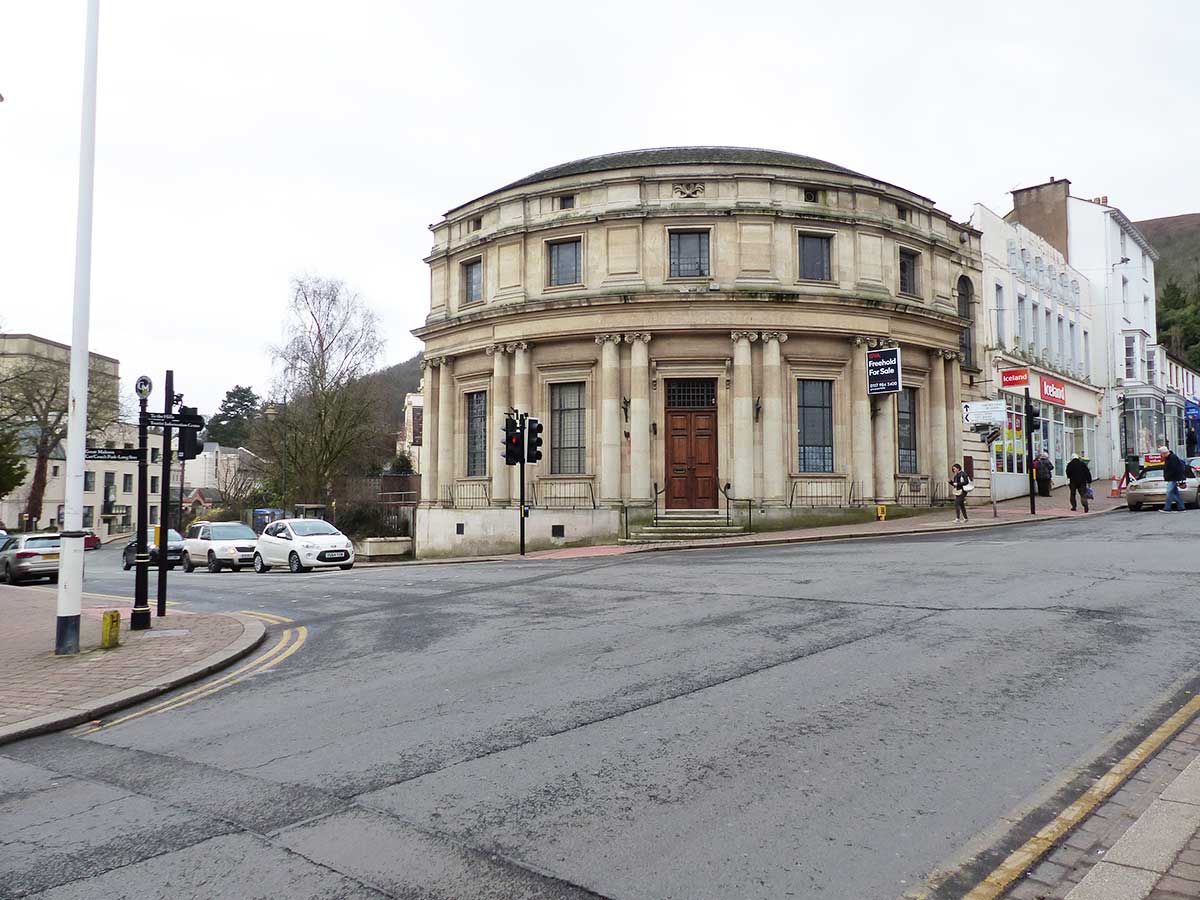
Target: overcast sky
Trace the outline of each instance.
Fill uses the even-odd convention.
[[[1009,189],[1066,176],[1079,196],[1107,195],[1133,219],[1200,211],[1200,66],[1195,59],[1200,7],[1194,0],[966,3],[782,2],[428,3],[102,0],[91,348],[120,359],[124,382],[174,367],[177,387],[208,413],[235,382],[265,390],[292,275],[310,273],[343,279],[381,313],[387,344],[385,364],[408,358],[421,347],[408,331],[422,322],[428,306],[428,226],[450,207],[550,164],[616,150],[690,143],[770,147],[826,159],[922,193],[962,219],[977,200],[1005,213]],[[85,0],[0,0],[0,307],[0,328],[70,341]]]

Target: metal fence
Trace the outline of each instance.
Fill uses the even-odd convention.
[[[485,508],[491,506],[490,495],[490,482],[484,481],[467,481],[456,483],[453,487],[453,491],[450,504],[455,508]]]
[[[947,504],[950,500],[948,483],[940,480],[935,481],[921,476],[913,475],[911,476],[897,476],[895,481],[896,489],[896,505],[909,507],[938,506]]]
[[[838,479],[834,480],[824,479],[803,479],[792,482],[788,503],[789,507],[830,508],[858,507],[863,505],[862,482]]]
[[[529,482],[527,494],[532,506],[549,509],[597,509],[597,504],[592,480],[555,480]]]

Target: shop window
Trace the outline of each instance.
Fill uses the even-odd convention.
[[[680,278],[710,277],[710,233],[705,231],[672,231],[669,236],[670,278]]]
[[[897,426],[898,472],[902,474],[918,474],[917,434],[917,414],[916,389],[907,387],[901,390],[897,397]]]
[[[832,382],[827,380],[799,379],[797,385],[798,472],[807,473],[824,473],[833,472],[833,420]]]
[[[831,281],[831,238],[827,236],[811,235],[799,235],[799,276],[801,280]]]
[[[585,382],[571,382],[550,385],[551,422],[550,426],[551,474],[584,474],[585,468]]]
[[[487,391],[477,391],[465,394],[466,405],[467,477],[485,476],[487,471]]]
[[[570,240],[557,242],[549,244],[549,286],[575,285],[581,283],[581,241],[578,237]]]

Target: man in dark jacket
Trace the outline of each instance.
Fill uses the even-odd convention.
[[[1166,484],[1166,499],[1163,506],[1162,511],[1167,512],[1172,511],[1173,504],[1177,504],[1180,511],[1185,509],[1179,490],[1179,482],[1185,480],[1187,471],[1186,464],[1174,452],[1163,446],[1159,448],[1159,453],[1164,455],[1163,470],[1163,477]]]
[[[1092,477],[1088,465],[1080,458],[1078,454],[1074,454],[1066,467],[1066,474],[1069,484],[1071,510],[1076,510],[1077,494],[1082,503],[1085,514],[1089,512],[1088,489],[1092,481]]]

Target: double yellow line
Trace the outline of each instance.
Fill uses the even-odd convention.
[[[249,677],[266,671],[281,663],[301,648],[307,639],[308,634],[306,626],[285,627],[276,643],[267,651],[236,670],[179,695],[137,711],[97,725],[83,726],[74,732],[76,736],[86,736],[147,715],[170,711],[217,693]],[[242,610],[240,614],[252,617],[271,625],[290,625],[293,620],[278,615],[254,611]]]

